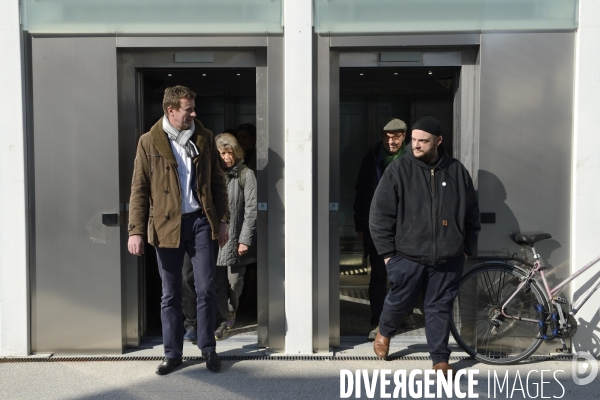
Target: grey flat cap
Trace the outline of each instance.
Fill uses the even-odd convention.
[[[391,118],[383,128],[384,133],[385,132],[406,131],[407,129],[407,124],[403,121],[397,118]]]

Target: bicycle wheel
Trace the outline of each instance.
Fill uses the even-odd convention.
[[[548,310],[546,297],[535,281],[531,281],[522,289],[505,309],[506,314],[518,319],[497,316],[500,303],[513,293],[525,275],[525,271],[510,264],[500,263],[488,263],[470,270],[461,278],[458,294],[454,303],[451,324],[451,332],[458,344],[470,355],[480,361],[488,364],[503,365],[516,363],[532,355],[542,343],[538,323],[522,321],[517,318],[538,319],[535,304],[542,304]]]

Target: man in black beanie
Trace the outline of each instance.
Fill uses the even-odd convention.
[[[414,308],[421,290],[424,294],[425,328],[434,370],[441,370],[445,375],[454,369],[448,364],[450,353],[448,346],[450,321],[453,303],[458,291],[458,284],[465,260],[474,250],[480,228],[478,203],[471,178],[465,167],[457,160],[448,155],[442,143],[442,130],[438,120],[429,115],[418,120],[412,127],[411,151],[387,168],[377,188],[370,208],[369,227],[375,247],[385,261],[389,280],[392,286],[386,298],[379,322],[379,332],[374,342],[374,350],[377,356],[384,358],[388,356],[390,339],[396,332],[404,316]]]

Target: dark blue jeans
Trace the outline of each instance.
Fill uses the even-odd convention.
[[[183,287],[182,295],[183,297],[183,302],[184,328],[185,330],[197,328],[197,320],[196,316],[197,310],[197,298],[195,288],[194,269],[191,261],[189,257],[184,255],[184,259],[182,271]],[[213,241],[214,262],[216,263],[217,256],[219,250],[218,241],[214,240]]]
[[[189,256],[184,255],[184,259],[182,271],[182,307],[184,318],[184,330],[192,329],[196,330],[197,326],[196,311],[197,313],[197,302],[195,288],[194,270]]]
[[[181,230],[180,247],[175,249],[156,248],[159,271],[162,281],[161,317],[164,349],[166,358],[177,358],[182,356],[184,331],[182,311],[182,268],[184,253],[188,253],[193,266],[197,305],[197,321],[198,347],[204,352],[210,352],[215,350],[216,344],[214,336],[216,312],[216,295],[214,249],[211,230],[208,220],[205,215],[182,218]]]
[[[420,264],[396,255],[388,261],[387,268],[388,278],[392,286],[386,297],[379,324],[381,335],[390,339],[396,332],[405,315],[412,311],[419,299],[419,292],[423,290],[424,298],[425,326],[427,343],[430,349],[430,354],[434,364],[448,360],[451,352],[448,347],[450,324],[453,302],[458,292],[458,284],[462,273],[465,257],[461,255],[447,260],[445,264],[433,267]]]

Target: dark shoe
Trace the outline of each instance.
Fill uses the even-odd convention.
[[[202,352],[202,356],[206,361],[206,365],[209,370],[213,372],[218,372],[221,368],[221,360],[219,356],[217,355],[216,351],[213,351],[209,353]]]
[[[192,328],[191,328],[187,330],[184,336],[184,341],[195,342],[197,341],[197,334],[196,329]]]
[[[441,362],[434,365],[433,366],[434,371],[436,371],[441,370],[444,376],[447,377],[448,373],[448,371],[452,371],[454,378],[456,370],[447,362]]]
[[[165,360],[158,366],[156,370],[156,374],[161,375],[165,375],[170,373],[177,367],[181,365],[182,365],[182,359],[181,357],[179,358],[165,358]]]
[[[221,340],[227,337],[227,321],[225,321],[221,323],[215,331],[214,333],[216,341],[217,340]]]
[[[417,328],[417,324],[416,320],[413,315],[414,314],[409,314],[404,317],[402,324],[401,322],[401,327],[404,329],[415,329]]]
[[[368,340],[370,341],[374,341],[379,331],[379,326],[374,326],[370,332],[369,332],[368,336]]]
[[[374,343],[374,351],[377,356],[381,358],[387,358],[389,351],[390,338],[387,338],[382,335],[378,332],[375,338]]]

